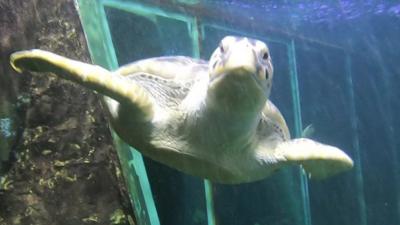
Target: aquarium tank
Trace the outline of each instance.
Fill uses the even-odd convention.
[[[222,38],[229,35],[247,37],[264,41],[268,46],[274,68],[274,75],[270,99],[280,110],[287,122],[292,138],[306,137],[341,148],[354,160],[354,166],[351,170],[324,180],[310,179],[301,166],[285,168],[260,181],[233,185],[221,184],[183,173],[141,155],[139,151],[128,145],[111,129],[112,139],[117,152],[135,223],[139,225],[340,225],[400,225],[400,123],[400,79],[400,3],[395,1],[350,1],[346,0],[330,1],[214,0],[76,0],[75,5],[87,43],[92,63],[113,70],[134,61],[154,57],[179,55],[208,60]],[[12,153],[10,140],[16,136],[13,126],[18,122],[4,107],[0,112],[0,170]]]

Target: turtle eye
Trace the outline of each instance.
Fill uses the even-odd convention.
[[[263,60],[268,60],[269,59],[269,55],[268,52],[265,52],[263,55]]]
[[[215,69],[217,65],[218,61],[216,59],[215,62],[213,62],[212,68]]]

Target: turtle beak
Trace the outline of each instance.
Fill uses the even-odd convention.
[[[225,72],[234,74],[240,76],[245,76],[251,74],[257,74],[257,64],[258,64],[256,55],[253,49],[245,44],[241,44],[236,46],[232,46],[227,53],[222,61],[223,69]]]
[[[220,56],[220,62],[217,66],[212,73],[213,74],[212,78],[222,78],[231,80],[235,80],[242,83],[247,81],[256,82],[258,86],[262,86],[260,78],[260,74],[262,73],[261,66],[259,63],[255,50],[246,42],[242,42],[231,46]]]

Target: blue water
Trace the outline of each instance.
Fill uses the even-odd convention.
[[[97,42],[108,46],[119,65],[145,58],[169,55],[183,55],[208,59],[220,40],[227,35],[248,36],[268,43],[274,67],[274,81],[270,98],[282,112],[293,137],[300,137],[302,129],[312,124],[315,130],[311,138],[341,148],[354,159],[355,165],[352,170],[323,181],[308,180],[299,167],[287,168],[262,181],[238,185],[205,184],[202,179],[186,175],[144,157],[144,163],[151,188],[146,196],[131,196],[140,200],[154,200],[156,220],[163,225],[394,225],[400,225],[400,100],[400,1],[359,1],[339,0],[335,1],[241,0],[147,0],[89,0],[98,3],[104,10],[104,18],[95,18],[99,21],[105,20],[106,39],[100,31],[96,40],[87,39],[88,43]],[[0,111],[0,147],[10,149],[12,139],[16,136],[16,123],[10,112]],[[11,153],[7,152],[0,159],[5,161]],[[143,210],[150,210],[148,206],[142,205]],[[105,46],[96,46],[100,50]]]
[[[146,16],[106,7],[106,13],[118,60],[122,64],[138,59],[163,55],[197,55],[193,42],[197,47],[201,58],[207,59],[222,37],[226,35],[242,35],[260,39],[269,44],[275,69],[274,81],[271,99],[282,111],[294,136],[299,135],[296,131],[296,123],[304,127],[312,123],[315,129],[314,139],[340,147],[355,159],[355,168],[349,172],[325,181],[310,181],[305,187],[297,167],[283,171],[264,181],[239,186],[213,185],[213,199],[217,224],[232,225],[297,224],[332,225],[400,225],[400,140],[400,121],[397,116],[400,112],[399,92],[400,78],[400,3],[395,1],[242,1],[202,1],[198,4],[182,4],[154,3],[146,6],[159,8],[198,19],[199,38],[193,38],[193,26],[189,30],[187,23],[167,16]],[[145,159],[161,224],[206,224],[206,212],[201,180],[183,175],[148,159]],[[293,76],[297,76],[297,91],[293,86]]]

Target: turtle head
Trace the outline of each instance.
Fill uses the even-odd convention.
[[[272,83],[273,71],[269,50],[266,44],[261,41],[243,37],[228,36],[222,39],[218,47],[211,56],[209,63],[209,72],[210,78],[209,89],[212,93],[219,104],[237,105],[242,108],[246,108],[253,111],[255,106],[259,111],[264,105],[266,100],[269,96]]]

